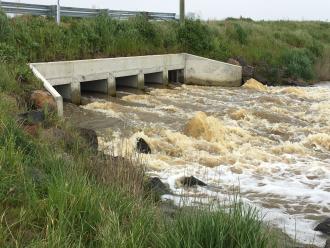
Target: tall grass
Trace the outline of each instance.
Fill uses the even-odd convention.
[[[226,60],[231,57],[243,57],[249,63],[258,67],[264,67],[263,76],[274,82],[280,81],[282,77],[291,77],[297,79],[318,80],[325,75],[330,79],[330,74],[326,71],[315,70],[315,66],[326,58],[326,52],[330,46],[330,36],[327,22],[288,22],[284,21],[272,22],[254,22],[248,19],[235,19],[231,18],[224,21],[213,21],[205,22],[201,21],[187,20],[185,25],[180,25],[176,22],[152,22],[141,16],[124,21],[114,20],[105,15],[89,19],[64,19],[60,26],[47,18],[26,16],[9,19],[0,13],[0,61],[22,65],[28,62],[81,59],[107,57],[187,52],[216,59]],[[291,56],[296,58],[290,60]]]
[[[122,179],[114,177],[107,183],[100,182],[91,168],[96,161],[91,152],[85,150],[82,156],[80,149],[84,147],[78,137],[73,137],[78,140],[71,150],[67,150],[54,140],[45,142],[31,137],[21,130],[15,121],[6,114],[2,114],[0,128],[0,217],[0,247],[7,247],[148,247],[152,246],[153,240],[152,236],[157,229],[155,219],[155,206],[142,193],[137,194],[133,186],[136,182],[125,182],[132,187],[121,187],[119,183]],[[131,171],[136,171],[136,175],[141,175],[138,168],[126,163],[126,167],[131,166]],[[103,166],[118,166],[106,160]],[[143,186],[136,184],[136,188]]]
[[[162,241],[162,247],[184,248],[203,247],[233,248],[240,247],[277,247],[276,241],[269,231],[262,222],[260,214],[256,209],[244,205],[235,198],[228,209],[221,209],[222,206],[217,206],[220,210],[215,211],[202,209],[186,209],[177,214],[173,220],[168,220],[165,226],[165,234]]]

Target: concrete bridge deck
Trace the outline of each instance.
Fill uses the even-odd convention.
[[[153,83],[166,84],[170,82],[177,82],[189,84],[220,86],[240,86],[242,78],[242,67],[188,54],[168,54],[164,55],[157,55],[130,57],[126,57],[99,59],[70,61],[41,63],[33,63],[29,65],[36,77],[43,81],[44,86],[53,96],[57,103],[59,117],[63,115],[63,98],[76,104],[80,104],[81,91],[91,91],[104,93],[112,96],[116,96],[116,89],[121,86],[142,89],[149,83]]]

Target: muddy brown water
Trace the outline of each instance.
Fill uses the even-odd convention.
[[[119,89],[117,98],[111,98],[95,94],[84,97],[85,105],[79,107],[69,104],[65,104],[65,115],[78,125],[82,127],[95,129],[99,135],[100,149],[110,154],[130,156],[135,153],[136,139],[141,137],[147,141],[152,151],[152,155],[142,155],[150,174],[156,175],[169,184],[175,195],[187,195],[193,199],[200,198],[206,201],[217,199],[229,194],[233,187],[239,187],[242,199],[260,209],[265,215],[265,220],[283,229],[291,236],[304,243],[313,243],[321,246],[326,238],[313,230],[316,224],[324,218],[330,216],[330,83],[321,83],[313,87],[304,88],[292,87],[266,87],[253,82],[245,87],[237,88],[209,87],[182,85],[172,85],[168,87],[147,87],[144,92],[131,89]],[[209,184],[212,187],[190,190],[184,189],[177,184],[177,180],[184,175],[195,176]],[[166,196],[170,200],[179,201],[175,196]]]

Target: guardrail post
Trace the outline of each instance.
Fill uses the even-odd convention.
[[[180,0],[180,22],[183,24],[185,20],[185,0]]]
[[[60,0],[57,1],[56,12],[56,21],[59,26],[61,19],[61,13]]]

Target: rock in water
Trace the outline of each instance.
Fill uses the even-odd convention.
[[[196,178],[193,176],[189,177],[185,177],[180,180],[182,184],[183,185],[187,187],[200,186],[207,186],[207,184],[206,184],[200,180]]]
[[[145,185],[146,185],[146,188],[160,195],[169,194],[170,192],[169,187],[164,184],[158,177],[154,177],[152,178],[148,178]]]
[[[92,150],[97,151],[98,151],[98,140],[96,132],[93,130],[84,128],[80,128],[79,131],[80,135],[86,142],[91,148]]]
[[[52,111],[56,110],[57,106],[55,101],[54,99],[48,92],[40,90],[35,90],[37,91],[33,91],[30,98],[32,103],[33,104],[35,108],[39,109],[40,108],[44,109],[47,108]]]
[[[139,138],[137,141],[137,151],[140,153],[147,154],[151,154],[151,150],[149,146],[146,141],[142,138]]]
[[[326,242],[325,247],[323,248],[330,248],[330,240],[329,238]]]
[[[330,235],[330,218],[327,219],[318,225],[316,226],[314,230],[317,231],[321,232],[325,234]]]

